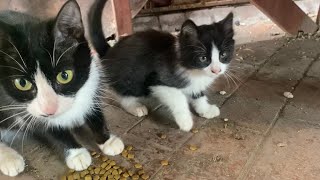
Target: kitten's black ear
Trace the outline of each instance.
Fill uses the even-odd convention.
[[[195,23],[191,20],[188,20],[184,22],[181,29],[181,36],[194,37],[195,39],[198,35],[198,29]]]
[[[233,14],[232,12],[228,14],[224,19],[219,22],[218,23],[222,26],[223,30],[223,32],[224,32],[226,36],[232,37],[234,35],[233,26]]]
[[[54,29],[54,33],[55,37],[66,39],[67,38],[79,39],[83,37],[84,35],[84,29],[79,5],[78,4],[75,0],[68,0],[61,9],[56,18],[55,26]]]

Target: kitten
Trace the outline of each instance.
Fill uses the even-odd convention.
[[[0,13],[0,130],[1,134],[0,151],[0,169],[4,175],[15,176],[24,170],[25,163],[23,157],[16,151],[10,147],[19,132],[23,132],[23,139],[25,134],[31,132],[34,136],[46,141],[56,149],[62,151],[68,167],[77,171],[85,169],[91,164],[91,157],[89,151],[80,144],[78,137],[87,137],[87,134],[78,134],[89,130],[94,136],[91,140],[95,146],[107,155],[116,155],[122,152],[124,145],[121,139],[109,133],[105,123],[105,119],[99,104],[100,89],[103,84],[101,78],[102,72],[100,63],[97,58],[91,58],[90,48],[84,36],[84,28],[81,18],[80,8],[75,0],[71,0],[66,2],[54,20],[42,21],[22,13],[8,11]],[[11,141],[8,134],[13,134]],[[101,17],[91,17],[101,20]],[[98,15],[103,12],[94,12]]]
[[[97,41],[93,41],[93,45],[102,58],[107,70],[108,77],[110,81],[110,86],[116,93],[123,108],[128,112],[139,117],[149,114],[146,106],[139,101],[140,98],[151,96],[158,98],[162,104],[167,106],[172,113],[175,120],[181,130],[190,131],[193,126],[192,114],[189,109],[189,102],[198,114],[202,117],[210,119],[219,115],[221,110],[215,105],[210,105],[204,92],[217,77],[225,72],[233,56],[234,48],[233,14],[229,13],[222,21],[208,25],[196,26],[194,22],[190,20],[185,21],[182,26],[180,34],[176,37],[168,33],[154,30],[149,30],[135,33],[129,36],[124,37],[107,52],[103,51],[107,46],[104,42],[104,37],[99,34],[95,34],[91,31],[91,36]]]

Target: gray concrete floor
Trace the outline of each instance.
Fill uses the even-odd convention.
[[[320,168],[320,44],[318,33],[317,37],[293,39],[289,38],[247,44],[237,48],[234,61],[231,66],[237,78],[228,81],[222,77],[209,91],[210,100],[221,107],[221,116],[210,120],[206,120],[195,116],[195,129],[199,129],[197,133],[188,133],[178,130],[176,125],[163,115],[168,113],[163,107],[154,111],[149,116],[142,118],[133,117],[117,107],[116,103],[106,106],[105,111],[111,131],[121,136],[126,144],[134,147],[135,160],[142,164],[145,170],[153,179],[160,180],[201,180],[232,180],[236,179],[243,180],[268,180],[319,179]],[[27,143],[24,147],[24,154],[28,165],[26,170],[18,179],[57,179],[66,171],[66,167],[59,157],[45,147],[35,143]],[[122,166],[133,166],[119,155],[113,158]],[[282,95],[285,91],[293,92],[294,99],[288,99]],[[169,161],[169,166],[161,166],[160,161],[165,159]],[[189,148],[190,144],[197,146],[198,150],[192,152]],[[226,91],[225,96],[218,93],[222,90]],[[161,134],[167,135],[163,140],[160,136]],[[229,119],[226,123],[223,118]]]

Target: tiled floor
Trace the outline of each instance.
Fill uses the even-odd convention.
[[[188,133],[178,130],[176,125],[163,115],[168,113],[162,106],[145,118],[136,118],[113,106],[106,106],[106,112],[111,130],[122,137],[125,143],[133,145],[136,158],[144,166],[146,171],[151,175],[151,179],[162,180],[237,180],[253,179],[258,180],[314,180],[319,179],[320,171],[320,60],[320,44],[319,37],[314,37],[310,39],[283,39],[249,44],[238,47],[232,67],[238,79],[227,81],[222,77],[210,91],[210,101],[221,106],[221,116],[211,120],[206,120],[195,116],[195,127],[200,131],[196,133]],[[49,150],[34,143],[28,143],[24,149],[28,166],[26,172],[20,176],[23,180],[27,175],[37,179],[55,179],[65,171],[65,165],[57,156]],[[288,99],[283,96],[284,91],[290,91],[294,94],[294,99]],[[169,160],[169,166],[161,167],[160,160]],[[190,145],[196,145],[199,149],[195,151],[188,150]],[[220,90],[224,90],[228,93],[224,95],[218,94]],[[166,134],[166,139],[160,139],[159,134]],[[121,157],[114,158],[120,163]],[[222,119],[228,118],[227,123]]]

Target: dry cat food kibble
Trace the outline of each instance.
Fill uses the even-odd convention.
[[[221,91],[219,92],[221,95],[225,95],[226,93],[226,91]]]
[[[189,148],[190,150],[195,151],[199,148],[198,147],[194,145],[190,145]]]
[[[294,97],[292,93],[290,92],[284,92],[284,94],[283,94],[285,97],[290,99]]]
[[[169,162],[166,160],[162,160],[161,163],[162,166],[166,166],[169,165]]]
[[[85,170],[78,172],[73,171],[75,170],[69,170],[67,175],[61,177],[61,180],[127,180],[132,179],[132,180],[136,179],[137,180],[141,179],[145,180],[149,179],[149,175],[146,174],[143,168],[143,165],[137,162],[134,158],[135,157],[132,153],[133,147],[128,145],[122,153],[122,156],[126,158],[128,162],[132,165],[132,170],[128,170],[124,167],[120,167],[114,160],[111,160],[107,157],[92,151],[91,155],[96,159],[93,159],[93,164]]]
[[[199,130],[197,129],[192,129],[192,133],[194,133],[194,134],[199,132]]]

